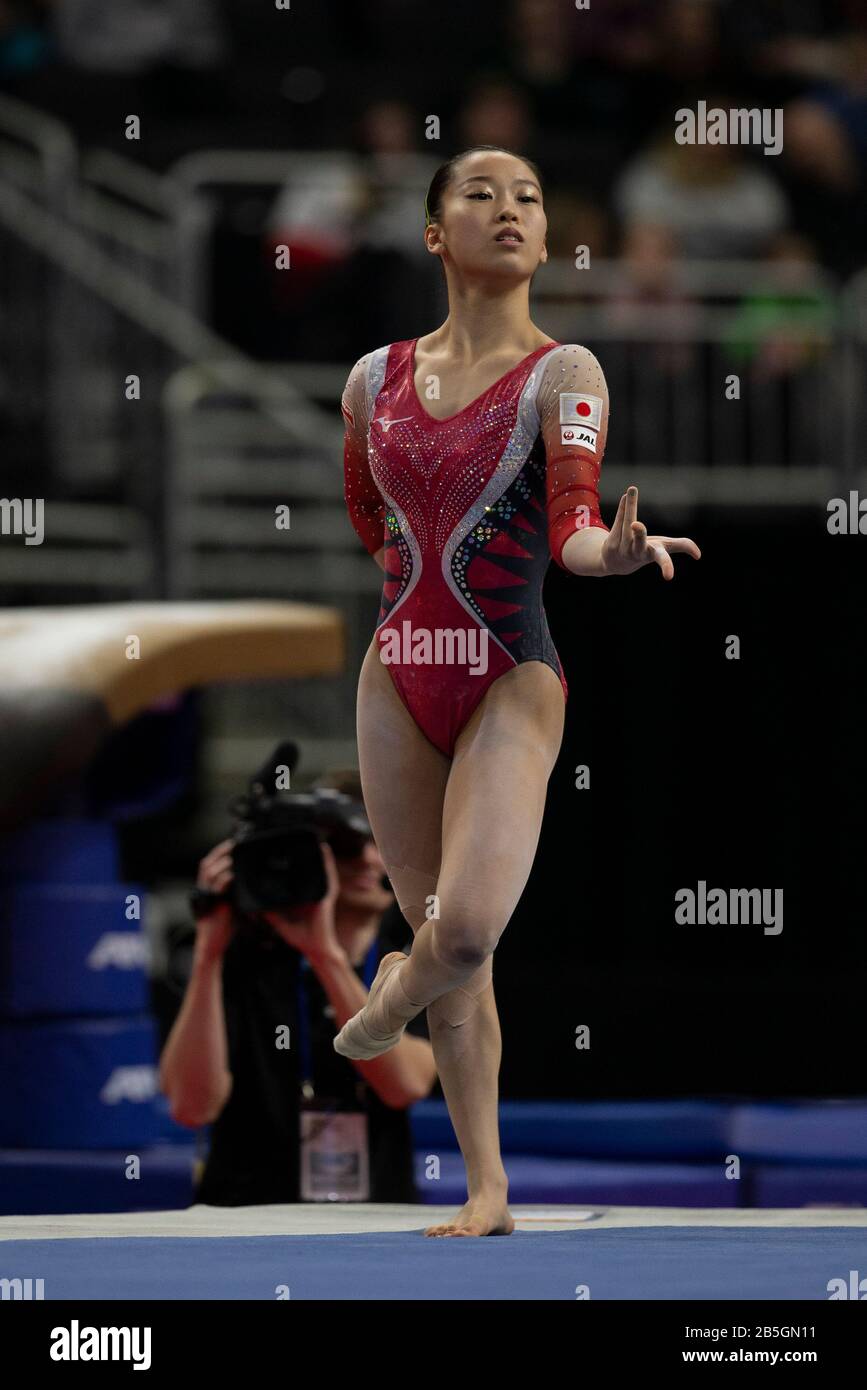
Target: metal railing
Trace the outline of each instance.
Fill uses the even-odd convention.
[[[262,367],[209,331],[209,260],[217,207],[214,191],[315,183],[328,153],[285,154],[268,151],[209,151],[187,156],[162,177],[105,150],[79,158],[69,132],[41,114],[5,98],[0,99],[0,151],[4,195],[0,218],[0,302],[17,335],[8,398],[16,403],[18,436],[42,441],[67,508],[83,493],[89,519],[104,541],[106,528],[94,508],[109,493],[119,534],[135,531],[139,562],[118,568],[116,582],[167,595],[314,591],[327,574],[333,593],[367,592],[371,568],[358,552],[340,507],[338,396],[350,364],[316,363]],[[735,262],[677,262],[648,281],[646,267],[596,261],[586,270],[560,258],[539,269],[533,285],[533,317],[550,336],[591,346],[605,369],[613,404],[602,501],[615,501],[625,483],[639,477],[670,510],[711,502],[742,505],[818,504],[860,475],[864,423],[865,275],[843,288],[816,267]],[[291,507],[295,533],[261,535],[261,513],[280,504]],[[141,379],[141,400],[126,400],[123,384],[133,375]],[[327,414],[313,400],[334,403]]]
[[[647,268],[624,262],[600,262],[585,270],[560,259],[541,268],[534,282],[536,320],[554,337],[592,347],[604,368],[612,404],[603,495],[617,498],[627,482],[643,478],[674,504],[801,505],[824,501],[844,467],[846,394],[841,387],[841,367],[846,349],[839,285],[820,268],[795,262],[678,262],[655,269],[649,285]],[[828,410],[816,410],[816,399],[824,401]]]
[[[69,595],[165,596],[173,592],[174,556],[169,556],[172,474],[167,465],[169,419],[163,404],[167,384],[185,363],[207,362],[214,392],[245,393],[249,406],[245,418],[252,435],[265,422],[278,432],[287,455],[300,448],[330,463],[337,478],[341,437],[339,419],[320,410],[281,373],[257,366],[183,307],[177,271],[179,234],[183,242],[195,218],[171,184],[114,155],[93,155],[79,165],[74,144],[59,125],[6,99],[0,101],[0,298],[5,369],[2,386],[6,455],[20,458],[29,495],[47,497],[47,535],[35,561],[35,548],[6,545],[0,551],[0,585],[24,595],[64,587]]]

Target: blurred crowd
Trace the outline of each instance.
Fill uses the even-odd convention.
[[[435,166],[461,147],[490,142],[524,152],[544,170],[550,253],[570,257],[583,244],[597,260],[625,256],[636,266],[639,299],[669,298],[669,269],[681,258],[787,260],[847,277],[867,263],[867,0],[597,0],[580,12],[569,0],[443,1],[433,9],[404,0],[294,1],[288,12],[239,0],[0,0],[0,81],[3,89],[57,113],[84,139],[132,152],[119,127],[116,110],[147,112],[146,135],[133,155],[162,168],[192,148],[224,146],[317,152],[314,178],[291,178],[276,198],[227,202],[214,251],[216,324],[256,354],[344,360],[378,342],[409,335],[407,305],[428,326],[441,285],[421,240],[424,191]],[[691,145],[674,141],[675,111],[701,101],[714,108],[768,107],[784,111],[784,143],[778,156],[739,144]],[[292,277],[273,275],[273,252],[279,242],[292,246]],[[230,265],[233,291],[220,294],[221,271]],[[438,139],[425,138],[430,115],[440,119]]]

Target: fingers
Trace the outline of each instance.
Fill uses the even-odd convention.
[[[647,547],[648,553],[648,559],[658,563],[662,571],[664,579],[669,580],[674,577],[674,567],[667,550],[665,546],[654,542],[650,542]]]
[[[230,853],[235,843],[233,839],[227,838],[212,848],[204,858],[202,862],[206,862],[211,859],[219,857],[227,852]]]
[[[229,887],[233,880],[233,871],[230,863],[223,867],[219,867],[214,870],[206,886],[218,893],[222,893]]]
[[[635,485],[631,485],[627,490],[626,496],[625,519],[624,524],[628,535],[632,525],[637,519],[637,508],[638,490]]]
[[[623,535],[623,522],[626,498],[624,493],[621,497],[613,524],[610,529],[609,542],[613,545],[619,548],[622,543]]]
[[[637,518],[637,488],[633,485],[621,496],[614,522],[610,530],[610,543],[619,549],[623,549],[624,545],[628,548],[631,543],[631,522]]]
[[[647,530],[643,523],[636,521],[631,522],[632,544],[628,552],[630,560],[637,566],[655,562],[659,565],[666,580],[674,577],[674,568],[663,538],[648,538]]]
[[[606,558],[607,573],[628,573],[646,564],[655,563],[659,565],[666,580],[674,578],[674,567],[670,557],[670,553],[685,553],[697,560],[701,558],[701,551],[694,541],[687,537],[648,536],[646,526],[637,519],[638,488],[631,484],[620,500],[615,519],[606,542],[612,551]]]
[[[326,841],[321,841],[321,848],[325,864],[328,889],[328,896],[336,896],[339,891],[339,875],[335,857],[332,848]]]
[[[695,559],[701,559],[701,552],[696,543],[689,538],[683,537],[679,538],[659,537],[653,538],[665,545],[666,549],[670,552],[679,552],[689,554]]]
[[[202,860],[199,867],[198,883],[200,887],[215,892],[223,892],[233,880],[232,851],[235,841],[225,840],[214,847]]]

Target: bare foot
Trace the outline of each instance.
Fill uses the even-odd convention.
[[[475,1198],[470,1198],[451,1222],[429,1227],[425,1232],[425,1236],[478,1236],[511,1234],[514,1229],[514,1220],[508,1209],[506,1196],[499,1190],[479,1193]]]

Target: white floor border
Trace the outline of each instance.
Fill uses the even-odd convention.
[[[187,1209],[141,1213],[0,1216],[0,1240],[163,1237],[210,1238],[238,1236],[321,1235],[374,1233],[418,1230],[454,1217],[456,1206],[387,1204],[323,1203],[225,1208],[197,1205]],[[738,1228],[750,1227],[779,1228],[867,1227],[867,1208],[829,1207],[730,1209],[616,1206],[612,1207],[534,1206],[512,1205],[517,1230],[535,1231],[583,1229],[692,1226]]]

